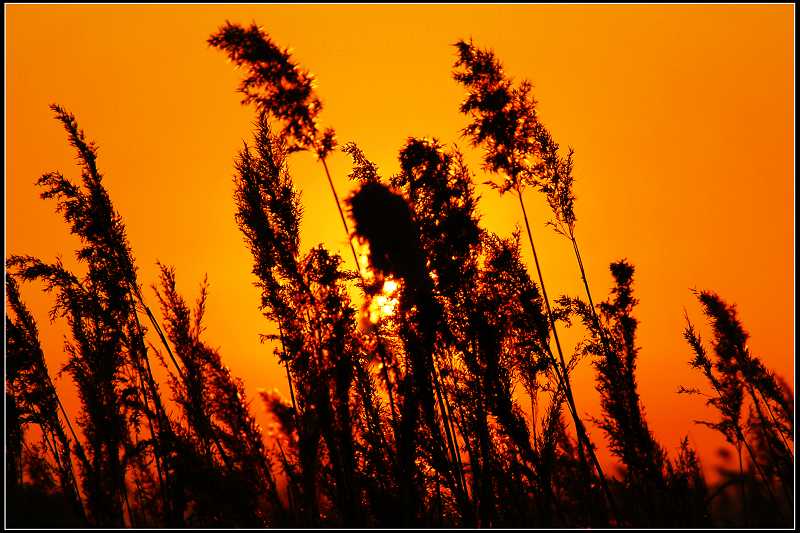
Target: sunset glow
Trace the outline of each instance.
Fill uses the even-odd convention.
[[[398,288],[397,282],[388,278],[383,285],[381,293],[372,298],[368,309],[369,319],[371,323],[375,324],[383,318],[392,316],[399,302],[396,292]]]
[[[96,164],[130,245],[141,298],[128,286],[124,302],[136,306],[153,375],[171,417],[180,418],[180,402],[170,399],[170,378],[194,369],[160,342],[172,332],[165,308],[170,265],[187,310],[187,341],[252,416],[251,428],[283,447],[272,459],[291,453],[281,431],[309,431],[295,410],[303,398],[303,384],[291,353],[293,335],[306,336],[300,369],[331,362],[320,374],[337,387],[377,387],[375,413],[393,440],[408,405],[402,377],[414,360],[402,350],[431,344],[432,361],[434,416],[421,410],[415,424],[441,421],[445,460],[464,466],[425,486],[426,498],[450,482],[464,492],[452,501],[471,504],[504,483],[470,484],[475,467],[455,427],[473,420],[457,411],[456,398],[500,397],[463,377],[509,379],[515,415],[531,425],[531,443],[542,425],[553,386],[533,392],[523,373],[530,367],[558,382],[556,344],[570,368],[571,395],[603,468],[610,478],[623,479],[624,467],[600,421],[604,407],[596,354],[588,352],[589,327],[632,310],[636,328],[635,383],[649,430],[671,461],[677,459],[683,437],[697,453],[710,486],[738,468],[734,446],[704,421],[720,419],[687,330],[687,318],[712,355],[714,331],[701,291],[712,291],[734,308],[748,336],[744,350],[795,391],[794,284],[794,5],[23,5],[6,6],[5,174],[6,256],[34,256],[84,277],[89,267],[75,254],[83,245],[36,180],[56,170],[76,184],[84,173],[50,104],[63,105],[98,149]],[[226,24],[258,25],[308,78],[319,103],[270,102],[306,116],[288,144],[284,169],[297,197],[272,182],[284,198],[246,189],[244,162],[260,158],[258,102],[236,91],[250,71],[230,61],[230,51],[208,40]],[[515,159],[489,136],[477,144],[465,129],[489,115],[468,97],[468,83],[453,78],[461,39],[495,54],[521,100],[528,79],[538,121],[559,147],[553,169],[575,178],[562,195],[543,176],[543,130],[534,128],[523,138],[540,152]],[[19,281],[19,294],[37,322],[42,351],[60,400],[80,436],[81,391],[67,371],[74,331],[64,312],[49,319],[59,293],[40,279]],[[377,225],[385,240],[368,242],[351,209],[350,198],[374,179],[390,198],[404,198],[413,227],[388,207]],[[468,223],[465,188],[452,200],[425,181],[433,160],[446,167],[451,188],[464,171],[469,177],[478,232],[457,232]],[[581,316],[564,296],[608,303],[619,296],[627,265],[634,266],[631,309]],[[477,402],[493,430],[480,437],[514,444],[500,429],[504,419]],[[277,300],[288,294],[308,307],[280,324]],[[430,523],[426,525],[507,525],[475,504],[475,521]],[[519,260],[534,289],[519,281],[510,251],[499,240],[519,241]],[[480,355],[458,355],[495,342],[502,372]],[[576,217],[569,231],[555,212],[571,193]],[[549,299],[540,323],[523,316],[542,297],[540,273]],[[261,219],[242,209],[255,196],[274,209]],[[341,370],[342,361],[363,361],[371,380]],[[321,460],[321,477],[333,456],[323,446],[301,450]],[[352,470],[369,461],[366,443],[356,439]],[[148,522],[128,508],[113,528]],[[353,324],[340,324],[339,294],[352,308]],[[564,391],[564,421],[572,438],[577,429]],[[285,134],[286,118],[270,116],[271,135]],[[341,150],[352,140],[373,168]],[[291,97],[301,93],[285,73],[279,87]],[[323,404],[320,417],[357,417]],[[256,239],[272,239],[271,255],[254,251]],[[329,517],[302,527],[350,526]],[[412,319],[430,317],[441,331],[429,332]],[[337,492],[321,502],[358,506]],[[414,139],[425,140],[405,160],[398,155]],[[494,149],[505,166],[492,169],[485,156]],[[334,278],[322,291],[301,280]],[[276,476],[279,493],[295,478],[282,472]],[[522,304],[506,317],[504,306],[520,293]],[[323,339],[343,330],[358,342]],[[207,436],[197,439],[208,450],[224,447]],[[245,231],[259,221],[274,225],[267,232]],[[535,339],[524,336],[531,323],[545,332]],[[268,271],[282,284],[279,291],[263,281]],[[440,211],[413,212],[414,205],[440,205]],[[376,242],[385,249],[379,262],[370,259]],[[353,347],[353,355],[332,356],[338,346]],[[343,437],[322,432],[325,447]],[[352,422],[366,433],[375,420]],[[600,333],[592,345],[610,350]],[[353,413],[365,403],[351,398]],[[425,461],[441,460],[426,449]]]

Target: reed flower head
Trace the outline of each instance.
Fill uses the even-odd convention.
[[[314,91],[313,76],[294,63],[288,50],[280,47],[261,28],[254,24],[247,28],[237,24],[227,22],[207,40],[210,45],[225,52],[237,67],[246,67],[248,74],[239,85],[239,92],[245,95],[243,104],[255,103],[260,112],[267,113],[284,124],[282,132],[289,142],[289,151],[312,149],[320,158],[324,158],[336,145],[335,134],[332,129],[319,130],[318,117],[323,105]]]
[[[533,85],[525,79],[515,87],[510,79],[505,76],[502,66],[492,51],[480,49],[471,42],[461,40],[456,43],[458,58],[455,64],[454,78],[467,89],[467,96],[460,106],[461,111],[473,120],[462,132],[470,138],[474,146],[484,145],[484,167],[489,171],[503,176],[502,182],[490,184],[502,193],[528,185],[538,184],[534,161],[541,151],[537,134],[539,123],[536,110],[536,101],[531,93]]]
[[[355,223],[355,233],[364,238],[370,245],[370,262],[372,267],[382,272],[402,278],[409,278],[421,256],[416,227],[411,209],[405,199],[385,185],[375,182],[367,182],[347,200]]]

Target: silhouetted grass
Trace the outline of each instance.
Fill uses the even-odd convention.
[[[145,302],[122,216],[115,210],[97,166],[97,152],[68,111],[52,106],[78,156],[82,179],[76,183],[54,171],[38,182],[81,242],[76,254],[86,273],[78,275],[61,264],[27,256],[7,257],[6,380],[8,525],[80,525],[122,527],[648,527],[789,526],[793,512],[793,393],[752,354],[734,309],[712,292],[696,293],[713,332],[711,356],[691,322],[683,333],[695,355],[690,364],[706,377],[710,390],[680,389],[704,396],[720,420],[701,422],[720,432],[736,452],[737,469],[722,471],[722,482],[709,487],[699,457],[684,438],[673,450],[657,441],[648,425],[635,373],[639,354],[632,265],[624,260],[610,264],[615,284],[607,300],[595,306],[577,241],[572,149],[564,154],[538,116],[530,82],[512,83],[492,52],[460,40],[455,77],[469,92],[460,109],[471,118],[464,132],[484,154],[484,169],[494,176],[493,188],[516,194],[534,259],[535,278],[522,258],[519,230],[509,236],[495,235],[481,225],[474,176],[459,148],[410,136],[398,151],[399,173],[386,177],[353,141],[342,148],[354,161],[349,177],[358,185],[342,206],[326,164],[335,146],[333,130],[317,126],[322,106],[308,74],[260,28],[227,23],[207,41],[247,71],[239,89],[257,109],[253,140],[243,144],[233,164],[235,219],[253,259],[252,274],[271,333],[262,335],[286,373],[289,397],[265,391],[260,395],[272,423],[265,433],[255,422],[241,380],[235,378],[203,334],[208,285],[205,281],[193,306],[177,290],[175,269],[162,265],[154,291],[161,308],[161,323]],[[358,270],[348,272],[341,257],[321,244],[304,248],[300,239],[303,201],[289,170],[289,157],[297,150],[312,150],[323,164]],[[554,215],[549,224],[571,242],[586,297],[548,298],[522,193],[529,187],[543,194]],[[69,416],[57,396],[39,340],[36,322],[21,300],[18,281],[38,280],[57,297],[50,317],[68,321],[65,370],[76,384],[81,407]],[[622,471],[617,478],[604,473],[578,411],[570,374],[587,357],[594,365],[602,412],[593,422],[603,432]],[[586,330],[575,354],[568,360],[558,338],[558,322]],[[168,401],[150,367],[153,355],[167,370]],[[368,267],[358,265],[353,238],[368,248]],[[30,511],[38,504],[54,514],[48,522]],[[353,285],[361,289],[365,302],[350,301]]]

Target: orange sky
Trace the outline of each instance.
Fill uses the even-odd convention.
[[[713,289],[738,306],[755,354],[791,382],[794,372],[793,185],[794,103],[793,6],[410,6],[134,6],[14,5],[6,7],[6,253],[34,254],[48,261],[61,254],[70,267],[76,243],[52,203],[40,200],[34,182],[42,173],[57,169],[77,180],[74,155],[47,105],[57,101],[75,114],[88,136],[100,145],[99,164],[115,205],[124,218],[144,287],[156,281],[156,260],[177,266],[179,288],[192,300],[205,272],[211,281],[206,338],[245,382],[263,426],[265,419],[255,393],[258,388],[287,388],[269,348],[258,343],[258,334],[271,328],[258,311],[259,293],[252,285],[251,259],[233,219],[233,159],[243,140],[250,138],[254,110],[241,106],[235,89],[242,75],[205,41],[225,20],[259,23],[281,45],[290,46],[297,61],[315,74],[323,103],[322,124],[336,128],[340,143],[355,140],[386,176],[398,170],[397,152],[408,136],[429,136],[464,147],[479,184],[488,179],[480,170],[480,157],[458,133],[467,122],[457,109],[464,92],[450,77],[456,39],[473,37],[478,45],[493,48],[511,76],[531,79],[542,118],[560,144],[576,149],[577,232],[596,301],[612,286],[607,264],[624,256],[636,265],[640,350],[639,375],[641,397],[657,439],[672,452],[687,433],[708,466],[718,463],[714,451],[722,440],[691,420],[713,415],[696,399],[675,394],[678,385],[704,385],[688,368],[689,351],[681,337],[684,307],[698,324],[703,320],[689,287]],[[306,216],[302,228],[305,249],[320,242],[350,257],[323,172],[310,154],[296,154],[289,163],[302,193]],[[549,294],[583,295],[570,245],[543,225],[550,215],[542,198],[532,192],[526,197]],[[47,322],[52,299],[31,284],[22,293],[39,320],[42,340],[52,373],[61,365],[64,324]],[[505,235],[520,221],[514,202],[480,185],[483,225]],[[600,415],[591,366],[586,360],[575,373],[576,398],[581,413]],[[349,156],[336,152],[328,161],[341,197],[348,191]],[[73,413],[78,408],[66,376],[57,382]]]

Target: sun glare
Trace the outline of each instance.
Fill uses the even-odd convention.
[[[390,278],[385,280],[380,294],[376,295],[372,300],[369,307],[369,319],[371,323],[375,324],[382,318],[388,317],[394,314],[398,304],[397,290],[399,286],[398,282]]]

